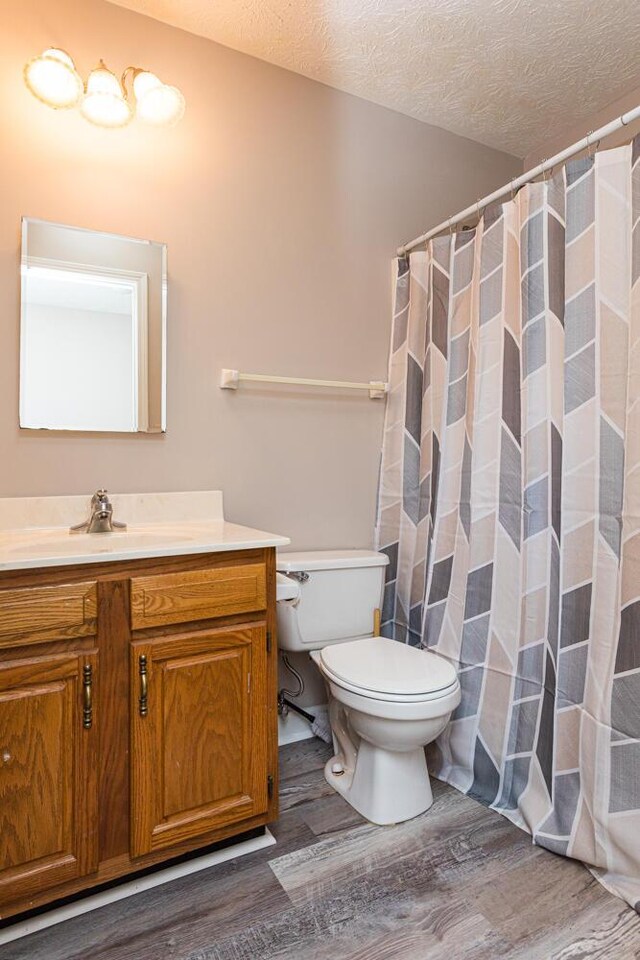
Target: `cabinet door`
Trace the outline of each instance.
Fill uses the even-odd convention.
[[[206,834],[224,826],[266,812],[268,806],[266,652],[266,626],[250,626],[176,635],[131,644],[132,728],[131,758],[132,808],[131,852],[134,857]]]
[[[0,902],[8,903],[95,871],[98,865],[96,743],[91,697],[96,668],[96,654],[52,656],[0,663]]]

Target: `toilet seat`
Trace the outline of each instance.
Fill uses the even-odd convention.
[[[384,637],[371,637],[326,647],[312,656],[328,679],[342,689],[364,697],[382,701],[402,703],[418,703],[436,700],[450,695],[458,686],[457,674],[451,663],[442,657],[430,651],[417,649]]]

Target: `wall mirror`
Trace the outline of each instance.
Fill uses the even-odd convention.
[[[23,217],[22,224],[21,289],[20,427],[32,429],[132,432],[163,432],[166,428],[165,397],[166,361],[166,244],[92,231]]]

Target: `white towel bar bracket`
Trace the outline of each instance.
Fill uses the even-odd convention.
[[[220,389],[236,390],[241,382],[257,382],[320,387],[325,388],[361,390],[368,390],[370,399],[384,399],[388,391],[388,384],[383,381],[355,382],[286,377],[258,374],[242,373],[234,369],[225,368],[221,370]]]

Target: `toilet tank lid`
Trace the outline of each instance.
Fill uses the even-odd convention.
[[[355,568],[385,566],[389,564],[389,558],[386,554],[370,550],[344,549],[335,550],[308,551],[277,554],[276,570],[286,573],[347,568]]]

